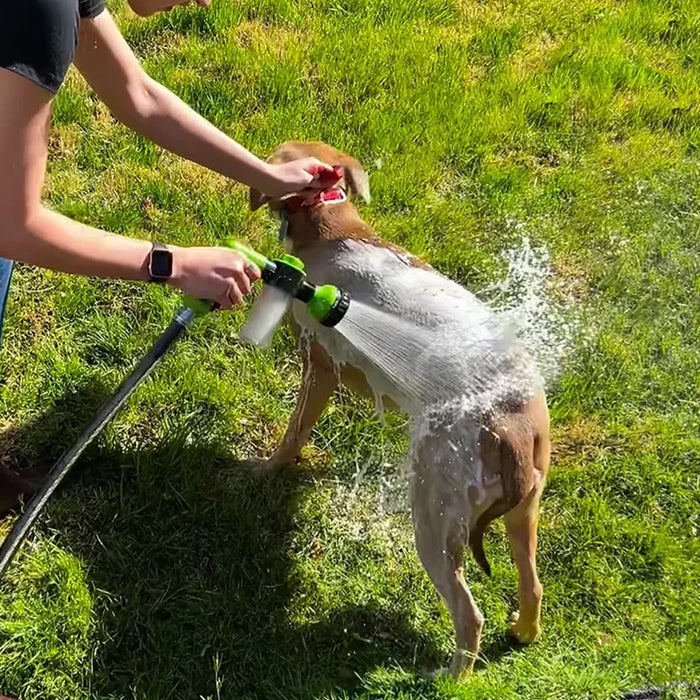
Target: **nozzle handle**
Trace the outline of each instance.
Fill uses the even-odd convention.
[[[274,271],[274,262],[273,262],[247,245],[233,238],[229,238],[224,241],[225,246],[243,255],[247,260],[255,265],[262,271],[272,267]],[[217,303],[204,299],[197,299],[185,294],[184,301],[185,305],[194,312],[197,316],[201,316],[214,310],[218,307]]]
[[[239,253],[248,259],[252,263],[256,265],[261,271],[267,268],[272,263],[269,259],[243,243],[235,239],[230,238],[225,240],[225,245]]]

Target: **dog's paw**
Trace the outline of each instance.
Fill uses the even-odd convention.
[[[539,620],[528,624],[526,621],[520,619],[520,613],[517,611],[511,614],[510,619],[509,632],[514,639],[521,644],[532,644],[540,639],[541,631]]]
[[[434,669],[426,669],[421,675],[428,680],[451,679],[455,681],[464,680],[470,673],[470,671],[464,671],[457,673],[454,672],[451,667],[442,666]]]
[[[433,680],[443,678],[451,678],[457,681],[462,681],[472,674],[476,656],[470,652],[458,649],[453,653],[449,667],[442,666],[435,669],[424,671],[422,676]]]
[[[440,667],[435,669],[425,670],[421,674],[424,678],[433,679],[441,678],[450,676],[450,672],[449,668],[445,667]]]
[[[453,653],[449,669],[449,675],[454,679],[458,681],[463,680],[471,674],[476,660],[476,654],[465,649],[458,649]]]

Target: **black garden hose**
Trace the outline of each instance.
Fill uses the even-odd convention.
[[[134,391],[149,374],[179,337],[189,328],[197,314],[193,309],[187,307],[180,310],[166,330],[159,336],[149,353],[143,358],[110,398],[103,405],[95,418],[72,447],[61,456],[51,469],[42,486],[29,502],[0,547],[0,580],[4,575],[16,553],[51,496],[66,476],[87,447],[103,429]]]

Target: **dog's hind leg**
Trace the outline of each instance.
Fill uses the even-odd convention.
[[[537,575],[536,565],[537,523],[541,487],[537,484],[526,499],[503,517],[518,573],[518,584],[519,610],[513,614],[510,632],[520,643],[531,643],[537,640],[540,634],[540,611],[542,595],[542,587]]]
[[[303,354],[304,358],[302,380],[295,408],[282,441],[268,460],[258,464],[258,471],[272,470],[292,463],[297,459],[303,446],[308,440],[314,427],[338,384],[338,376],[330,360],[323,349],[313,343]]]
[[[542,589],[536,570],[537,531],[540,501],[549,469],[550,451],[548,415],[544,398],[539,398],[531,405],[530,418],[534,431],[533,459],[534,471],[534,484],[525,499],[504,515],[504,520],[518,574],[519,611],[513,614],[510,630],[512,635],[521,643],[531,643],[537,640],[541,633],[540,620]]]
[[[449,669],[452,676],[458,678],[471,672],[478,653],[484,618],[473,598],[463,575],[462,557],[466,533],[460,518],[451,513],[448,508],[442,509],[437,494],[426,482],[427,477],[414,474],[412,488],[412,513],[417,551],[423,566],[449,609],[455,629],[456,647]]]

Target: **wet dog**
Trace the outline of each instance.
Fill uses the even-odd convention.
[[[422,402],[397,381],[382,375],[381,365],[356,350],[337,330],[324,328],[311,320],[302,306],[293,305],[291,323],[302,342],[304,372],[296,406],[281,444],[261,467],[273,470],[295,461],[339,382],[364,395],[379,397],[413,416],[410,499],[416,546],[423,566],[450,610],[456,633],[456,647],[449,670],[457,678],[471,671],[477,656],[484,619],[465,581],[462,560],[463,549],[468,543],[477,562],[490,574],[482,543],[484,531],[493,518],[503,516],[519,578],[519,611],[513,614],[510,631],[521,644],[535,641],[539,636],[542,589],[535,567],[539,503],[549,466],[549,419],[545,395],[537,376],[523,372],[516,343],[500,332],[496,315],[466,290],[406,251],[381,239],[361,218],[350,199],[355,196],[370,200],[368,177],[358,161],[324,144],[289,142],[278,148],[269,161],[279,163],[310,155],[341,168],[343,178],[328,192],[269,201],[253,190],[249,195],[252,210],[265,203],[281,217],[288,250],[304,260],[311,281],[334,284],[348,291],[353,301],[412,322],[443,337],[449,331],[451,343],[428,343],[415,359],[415,368],[428,370],[447,353],[457,370],[445,395]],[[474,400],[475,385],[488,400]],[[488,348],[488,362],[484,360],[482,348]]]

